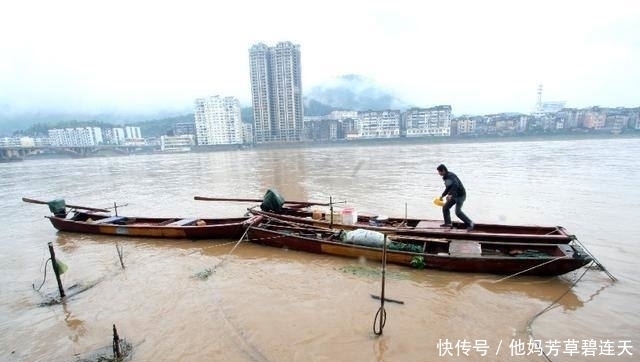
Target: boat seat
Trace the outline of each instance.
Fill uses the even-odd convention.
[[[167,224],[167,226],[190,226],[195,224],[197,220],[196,218],[184,218],[186,219],[181,219]]]
[[[124,222],[127,218],[123,216],[113,216],[111,217],[105,218],[93,221],[95,222],[93,223],[99,224],[116,223],[120,222]]]
[[[475,241],[467,240],[451,240],[449,246],[449,254],[453,256],[482,256],[482,250],[481,243]]]
[[[421,228],[439,228],[439,222],[437,222],[429,220],[422,220],[418,222],[418,224],[414,227],[418,229]]]

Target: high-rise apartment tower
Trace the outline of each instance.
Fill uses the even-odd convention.
[[[301,140],[303,123],[303,110],[299,45],[288,42],[281,42],[272,47],[260,43],[252,46],[249,51],[252,100],[254,116],[254,143],[283,142],[296,142]]]

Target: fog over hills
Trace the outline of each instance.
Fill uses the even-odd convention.
[[[188,113],[192,113],[193,109],[185,107],[184,110],[170,111],[119,111],[115,110],[110,112],[82,112],[47,110],[40,110],[17,112],[6,112],[0,111],[0,136],[7,136],[16,131],[27,129],[35,124],[55,124],[59,122],[75,120],[81,122],[97,121],[111,123],[115,125],[123,125],[140,123],[149,120],[166,118],[180,116]]]
[[[313,86],[304,93],[305,115],[314,116],[326,115],[333,110],[355,110],[359,111],[393,109],[404,109],[409,106],[391,91],[384,88],[371,79],[359,75],[351,74],[338,77],[324,83]],[[181,117],[193,114],[192,104],[185,105],[182,109],[166,110],[126,110],[122,109],[89,111],[55,110],[37,109],[16,111],[12,109],[11,104],[0,104],[0,136],[10,136],[16,131],[25,130],[36,124],[49,124],[54,125],[59,122],[72,121],[85,122],[94,121],[110,123],[117,125],[139,124],[145,122]],[[243,121],[251,121],[250,104],[243,104]]]
[[[408,104],[401,100],[391,91],[384,88],[371,79],[355,74],[348,75],[344,75],[326,83],[312,87],[309,91],[305,93],[305,98],[311,99],[324,104],[340,109],[363,111],[370,110],[399,109],[407,108]]]

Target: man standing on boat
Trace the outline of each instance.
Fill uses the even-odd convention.
[[[472,231],[474,228],[474,223],[465,215],[461,209],[466,198],[466,191],[461,181],[454,173],[450,172],[444,164],[437,165],[437,170],[439,174],[443,179],[445,184],[445,189],[440,197],[441,202],[446,195],[446,201],[442,207],[444,219],[444,224],[440,225],[442,227],[452,227],[450,212],[451,207],[455,204],[456,205],[455,212],[456,216],[465,223],[467,227],[467,231]]]

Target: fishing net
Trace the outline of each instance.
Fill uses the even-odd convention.
[[[57,199],[50,201],[47,203],[50,210],[55,216],[65,217],[66,215],[66,204],[64,199]]]

